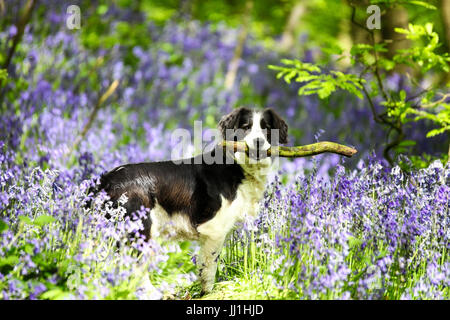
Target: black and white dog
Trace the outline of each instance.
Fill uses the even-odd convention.
[[[150,214],[143,221],[145,238],[155,238],[161,236],[177,239],[198,240],[201,246],[197,262],[203,293],[211,292],[214,283],[218,257],[226,237],[237,221],[245,219],[245,215],[255,216],[258,212],[258,204],[264,193],[266,181],[272,162],[270,157],[259,156],[273,145],[287,143],[287,124],[271,109],[256,111],[245,108],[238,108],[222,118],[218,126],[224,140],[230,136],[229,132],[233,134],[234,140],[244,140],[249,148],[249,153],[223,151],[220,147],[215,148],[211,153],[220,153],[221,163],[205,164],[194,161],[177,164],[172,161],[132,164],[120,166],[103,175],[100,180],[100,189],[106,191],[112,201],[117,201],[125,193],[128,199],[124,205],[129,215],[143,206],[150,209]],[[274,136],[279,138],[274,141]]]

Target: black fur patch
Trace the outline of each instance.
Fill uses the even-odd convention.
[[[219,122],[218,127],[222,134],[223,139],[226,140],[227,129],[233,129],[231,130],[241,129],[245,129],[241,132],[244,132],[252,127],[252,110],[244,107],[236,109],[229,114],[224,116]],[[236,137],[236,141],[244,139],[242,137]]]
[[[170,215],[176,212],[187,216],[194,227],[213,218],[222,205],[221,196],[230,201],[235,200],[237,189],[244,177],[242,168],[237,163],[227,164],[195,164],[193,157],[189,163],[176,164],[171,161],[149,163],[127,164],[114,169],[101,177],[100,189],[105,190],[113,202],[117,201],[124,192],[129,199],[125,206],[128,215],[143,206],[152,209],[156,202]],[[146,238],[150,236],[151,222],[149,218],[144,222]]]
[[[261,129],[267,129],[268,133],[267,134],[267,140],[271,143],[270,129],[279,129],[279,144],[284,144],[288,143],[288,126],[286,122],[273,110],[270,108],[264,109],[263,115],[261,121]]]

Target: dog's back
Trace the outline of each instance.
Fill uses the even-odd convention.
[[[174,215],[182,216],[194,229],[201,224],[213,218],[221,206],[221,197],[231,201],[235,198],[237,189],[244,177],[241,167],[237,164],[207,164],[203,162],[198,164],[195,158],[177,164],[171,161],[122,165],[101,176],[98,190],[104,190],[108,195],[113,203],[117,203],[120,197],[125,194],[128,200],[124,205],[128,216],[142,207],[152,210],[156,207],[163,209],[170,218]],[[143,235],[147,238],[151,237],[152,218],[149,216],[143,219],[144,227]]]

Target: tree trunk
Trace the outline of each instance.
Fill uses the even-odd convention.
[[[442,19],[444,27],[444,31],[446,39],[446,43],[448,51],[450,51],[450,0],[441,0],[441,9]]]
[[[441,10],[442,20],[444,27],[445,41],[447,48],[447,52],[450,52],[450,0],[441,0]],[[444,81],[450,81],[450,73],[447,73]],[[449,157],[450,155],[450,149],[449,151]]]
[[[395,28],[403,28],[408,29],[408,14],[405,8],[398,6],[392,8],[388,8],[382,20],[382,33],[383,39],[387,42],[387,46],[388,52],[386,52],[386,58],[392,59],[397,52],[402,49],[407,49],[410,45],[410,41],[402,34],[395,32]],[[411,70],[405,65],[397,65],[394,71],[400,73],[404,73]]]
[[[370,44],[371,40],[369,32],[363,28],[354,23],[350,22],[350,34],[353,44]],[[357,12],[361,10],[362,11],[366,12],[366,8],[371,4],[368,0],[361,0],[357,1],[347,0],[348,4],[357,8]],[[365,27],[366,27],[366,20],[362,20],[355,15],[356,22],[357,21]],[[365,16],[367,20],[367,15],[365,15]]]
[[[305,12],[306,11],[304,3],[297,1],[292,9],[290,14],[286,25],[279,43],[280,47],[279,48],[283,51],[287,51],[291,49],[294,45],[295,41],[296,28]]]
[[[248,0],[246,3],[245,10],[243,14],[243,23],[240,31],[238,37],[236,48],[235,48],[233,57],[229,64],[227,72],[225,76],[224,85],[226,91],[230,91],[234,84],[236,78],[240,60],[242,55],[243,50],[247,36],[250,22],[251,13],[253,6],[253,0]]]

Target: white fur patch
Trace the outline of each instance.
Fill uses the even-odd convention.
[[[221,207],[214,217],[210,220],[198,226],[197,230],[201,236],[213,239],[219,238],[223,238],[226,234],[233,226],[239,213],[238,211],[234,211],[230,210],[231,205],[230,201],[226,200],[222,195],[221,197]]]
[[[258,138],[264,140],[263,144],[260,148],[262,149],[260,150],[267,150],[270,148],[270,144],[267,140],[262,128],[261,127],[261,122],[262,114],[259,112],[254,112],[253,115],[253,119],[252,117],[253,122],[252,127],[250,132],[244,139],[244,140],[250,149],[253,149],[257,146],[254,146],[254,140]]]
[[[198,233],[192,226],[189,220],[185,215],[178,213],[174,213],[170,216],[157,202],[155,206],[150,212],[151,224],[151,237],[154,238],[162,237],[175,240],[198,240]]]
[[[258,211],[258,205],[263,196],[268,175],[270,168],[271,159],[267,158],[255,164],[242,165],[245,177],[241,184],[237,190],[235,199],[231,202],[222,197],[222,203],[221,208],[217,213],[214,218],[200,225],[197,229],[200,235],[215,239],[224,238],[231,230],[237,221],[243,221],[246,215],[253,217],[257,215]]]

